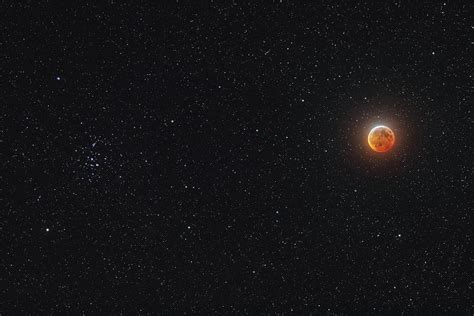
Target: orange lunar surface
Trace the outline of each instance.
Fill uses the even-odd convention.
[[[395,142],[395,135],[393,131],[387,126],[380,125],[373,128],[370,132],[368,136],[368,143],[372,150],[381,153],[388,152],[393,146]]]

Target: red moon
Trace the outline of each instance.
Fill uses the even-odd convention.
[[[395,135],[393,131],[387,126],[380,125],[373,127],[368,136],[368,143],[371,149],[379,153],[383,153],[387,152],[393,148],[395,141]]]

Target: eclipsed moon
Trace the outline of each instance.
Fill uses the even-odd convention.
[[[377,152],[382,153],[387,152],[393,148],[395,141],[395,135],[393,131],[388,127],[383,125],[373,127],[368,136],[368,143],[371,149]]]

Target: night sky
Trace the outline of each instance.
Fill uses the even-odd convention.
[[[409,2],[337,2],[303,5],[298,2],[238,3],[202,2],[134,5],[112,0],[102,4],[57,2],[9,1],[1,5],[0,40],[2,191],[0,278],[0,313],[172,314],[349,313],[473,313],[473,194],[472,11],[471,1],[432,2],[425,5]],[[396,145],[387,153],[374,153],[366,143],[369,129],[383,123],[395,132]]]

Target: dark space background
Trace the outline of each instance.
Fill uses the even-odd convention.
[[[101,4],[83,3],[78,6],[51,2],[3,2],[0,11],[0,41],[2,188],[0,279],[0,313],[174,313],[237,314],[309,312],[330,314],[356,312],[369,314],[414,312],[473,313],[473,212],[472,16],[472,2],[433,2],[425,5],[402,1],[382,4],[326,1],[322,4],[209,2],[131,5],[112,0]],[[377,122],[391,123],[398,140],[396,148],[383,156],[370,153],[364,137],[366,129]]]

